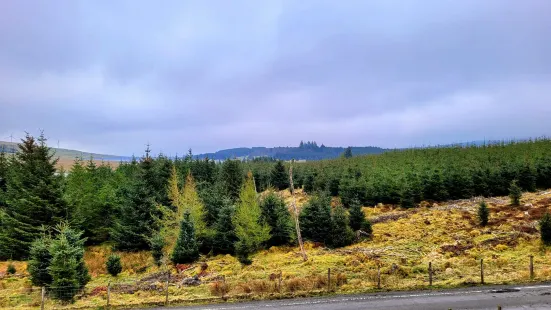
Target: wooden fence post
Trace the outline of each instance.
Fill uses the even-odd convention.
[[[279,293],[281,293],[282,279],[282,271],[280,270],[279,278],[279,282],[278,287]]]
[[[169,300],[169,284],[170,272],[167,272],[166,287],[165,304],[165,306],[168,306]]]
[[[481,284],[484,284],[484,274],[483,259],[480,260],[480,264],[481,280]]]
[[[377,274],[377,288],[380,289],[381,289],[381,277],[380,266],[378,263]]]
[[[44,310],[45,294],[45,287],[41,287],[41,305],[40,309],[43,310]]]
[[[530,279],[532,280],[534,279],[534,275],[533,260],[533,255],[530,255],[530,263],[529,267],[530,271]]]
[[[107,309],[111,308],[110,307],[110,281],[108,282],[107,291]]]
[[[331,270],[332,269],[328,268],[328,291],[332,290],[331,289]]]
[[[432,286],[433,281],[432,266],[432,262],[429,262],[428,273],[429,271],[429,286]]]

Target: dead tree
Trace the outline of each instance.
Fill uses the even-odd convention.
[[[292,174],[293,165],[292,167],[293,161],[291,161],[289,172],[290,184],[291,201],[294,211],[295,225],[296,229],[297,237],[303,258],[304,262],[308,260],[304,247],[303,242],[301,235],[299,220],[299,216],[295,200],[294,193],[293,172]]]

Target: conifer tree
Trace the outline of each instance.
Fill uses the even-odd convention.
[[[245,264],[250,263],[248,255],[261,248],[264,243],[270,239],[270,227],[261,220],[262,212],[258,203],[252,172],[249,171],[246,179],[241,191],[238,204],[234,214],[233,223],[235,227],[235,231],[238,241],[236,244],[236,252],[240,261]]]
[[[207,233],[207,227],[205,221],[205,209],[203,203],[199,197],[196,188],[195,182],[193,177],[190,172],[188,174],[184,186],[180,200],[183,209],[179,212],[189,212],[190,216],[190,220],[194,223],[193,224],[197,237],[204,237]],[[184,213],[180,213],[178,216],[179,221],[183,220]]]
[[[6,207],[5,206],[5,195],[7,190],[8,168],[8,160],[5,153],[2,148],[0,152],[0,210],[1,210]]]
[[[269,225],[271,237],[267,243],[270,246],[276,246],[288,244],[292,241],[294,228],[290,213],[283,199],[274,192],[269,192],[261,202],[262,217],[263,221]]]
[[[234,210],[235,210],[233,206],[228,205],[223,207],[219,210],[219,213],[216,224],[214,225],[215,233],[213,240],[213,254],[232,254],[236,251],[234,245],[237,241],[237,237],[235,234],[235,227],[232,220],[234,215]]]
[[[106,269],[110,275],[115,276],[117,276],[121,271],[122,273],[122,267],[121,260],[120,256],[115,254],[111,254],[106,262]]]
[[[239,201],[239,197],[241,188],[243,183],[243,170],[241,162],[238,160],[225,160],[222,165],[220,176],[221,180],[220,180],[224,190],[225,195],[231,199],[235,203]]]
[[[322,242],[326,244],[330,244],[331,238],[331,229],[332,225],[331,212],[331,198],[324,194],[320,194],[312,197],[303,208],[299,217],[302,237],[307,240],[318,242]]]
[[[335,247],[340,247],[347,246],[353,243],[354,239],[354,234],[352,230],[349,225],[349,220],[345,209],[341,205],[337,205],[333,210],[331,225],[331,233],[330,246]]]
[[[344,152],[343,155],[344,158],[351,158],[353,156],[351,147],[347,147]]]
[[[511,203],[511,205],[517,206],[520,204],[520,200],[522,196],[522,192],[521,188],[517,185],[517,180],[513,180],[510,185],[509,190],[509,195]]]
[[[171,171],[170,176],[168,181],[168,185],[167,194],[174,211],[177,211],[178,214],[181,212],[176,210],[180,209],[179,208],[181,204],[180,203],[181,194],[178,180],[179,178],[177,170],[175,165],[171,166]]]
[[[160,233],[155,233],[151,239],[150,240],[151,253],[155,263],[157,266],[161,266],[164,254],[163,250],[166,244],[165,240],[162,234]]]
[[[541,240],[544,245],[551,245],[551,214],[547,211],[539,222],[540,234]]]
[[[42,133],[37,141],[28,134],[19,146],[19,152],[15,155],[10,167],[10,177],[6,187],[5,202],[7,206],[2,217],[3,232],[0,236],[0,243],[5,248],[1,256],[19,260],[28,258],[31,243],[40,236],[40,229],[42,225],[51,226],[63,218],[68,217],[66,205],[62,196],[61,177],[56,175],[55,165],[57,161],[46,144],[46,139]]]
[[[537,174],[536,172],[531,165],[527,162],[519,169],[518,182],[517,180],[518,185],[520,188],[530,192],[534,192],[536,190],[536,186]]]
[[[350,227],[355,231],[362,230],[362,229],[365,225],[366,220],[365,213],[363,212],[361,203],[357,200],[354,200],[349,210],[349,219]]]
[[[289,186],[289,178],[286,170],[284,165],[282,161],[277,161],[271,172],[270,178],[271,182],[271,185],[275,187],[276,189],[281,190],[287,189]]]
[[[315,180],[314,176],[311,172],[307,174],[304,179],[304,185],[303,183],[304,189],[304,191],[307,193],[313,193],[314,189],[314,180]]]
[[[485,201],[481,201],[483,202],[480,202],[478,210],[478,216],[479,224],[482,226],[486,226],[488,223],[489,214],[489,210]]]
[[[171,257],[171,261],[175,264],[191,263],[195,261],[199,258],[199,249],[192,220],[191,220],[189,212],[186,212],[183,217],[180,228],[178,239],[172,253]]]
[[[366,201],[367,185],[364,179],[359,171],[355,171],[349,170],[343,177],[340,182],[339,188],[339,192],[342,202],[345,207],[349,207],[355,199],[362,203]]]
[[[150,151],[148,147],[145,155],[140,162],[139,167],[139,171],[137,179],[131,181],[128,187],[123,187],[121,190],[120,215],[116,222],[112,232],[112,238],[115,242],[115,247],[120,250],[133,251],[150,249],[149,239],[159,230],[159,210],[156,205],[155,196],[153,192],[152,181],[155,177],[152,167],[152,159],[149,155]]]
[[[51,240],[52,239],[45,235],[40,238],[36,239],[31,245],[29,258],[27,269],[30,275],[31,283],[35,286],[48,286],[52,283],[52,278],[48,270],[52,257],[50,252]]]

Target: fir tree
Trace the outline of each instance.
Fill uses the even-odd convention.
[[[333,247],[340,247],[347,246],[353,243],[354,239],[354,234],[352,230],[349,225],[349,220],[345,210],[341,205],[337,205],[333,210],[331,225],[331,236],[329,245]]]
[[[106,269],[109,274],[116,277],[116,276],[122,272],[122,267],[121,260],[120,256],[115,254],[111,254],[106,262]]]
[[[7,267],[7,274],[12,275],[13,275],[17,272],[16,268],[13,264],[13,263],[10,262]]]
[[[238,160],[225,160],[222,165],[220,176],[222,185],[226,196],[230,198],[234,203],[239,201],[239,197],[241,188],[243,183],[243,170],[241,162]]]
[[[2,210],[5,206],[5,196],[7,189],[7,185],[8,173],[9,163],[5,153],[2,148],[0,152],[0,210]]]
[[[344,158],[351,158],[353,156],[351,147],[347,147],[344,152],[343,155]]]
[[[86,241],[86,238],[82,238],[82,232],[77,231],[69,226],[69,223],[63,222],[57,225],[56,224],[56,229],[59,233],[59,235],[63,235],[68,239],[69,244],[72,248],[72,254],[76,262],[76,271],[78,284],[81,290],[91,279],[87,268],[85,264],[84,257],[84,245]]]
[[[235,234],[235,227],[232,221],[234,214],[234,210],[235,210],[233,206],[227,205],[220,209],[216,224],[214,226],[215,231],[215,235],[213,239],[213,254],[233,254],[235,251],[234,244],[237,242],[237,238]]]
[[[157,233],[149,240],[150,242],[151,253],[155,263],[157,266],[161,266],[162,262],[162,259],[164,255],[163,248],[164,248],[166,244],[165,240],[162,235],[163,234]]]
[[[171,256],[171,261],[175,264],[191,263],[195,261],[199,258],[199,249],[192,220],[190,218],[190,213],[186,212],[183,219],[181,223],[180,229],[179,236]]]
[[[288,188],[289,186],[289,177],[284,165],[282,161],[277,161],[271,172],[270,181],[271,179],[271,185],[278,189],[279,190],[283,190]]]
[[[517,206],[520,204],[520,200],[522,196],[522,192],[521,188],[517,185],[517,180],[513,180],[510,185],[509,190],[509,194],[511,205]]]
[[[52,278],[48,270],[50,263],[52,257],[50,253],[51,239],[45,235],[44,236],[35,240],[31,245],[29,259],[27,269],[30,275],[31,283],[35,286],[48,286],[52,283]]]
[[[308,173],[305,177],[304,182],[304,191],[307,193],[312,193],[314,190],[314,176],[312,173]]]
[[[354,200],[349,210],[349,218],[350,226],[354,231],[361,230],[365,225],[366,220],[365,213],[363,212],[361,203],[357,200]]]
[[[536,191],[536,186],[537,174],[536,172],[531,165],[527,161],[519,170],[518,181],[518,185],[520,188],[530,192],[532,192]]]
[[[260,204],[262,212],[262,220],[270,226],[271,237],[267,243],[270,246],[276,246],[288,244],[292,241],[294,228],[291,216],[283,199],[273,192],[269,192],[265,197]]]
[[[345,207],[349,207],[355,199],[362,203],[366,201],[367,185],[364,179],[359,171],[349,170],[343,177],[340,182],[339,188],[339,192],[342,202]]]
[[[340,179],[336,176],[332,176],[329,181],[328,184],[328,190],[331,196],[338,196],[339,194]]]
[[[331,240],[331,228],[332,226],[330,197],[323,194],[311,197],[307,204],[303,208],[299,217],[302,237],[307,240],[329,244]]]
[[[196,188],[195,182],[193,176],[189,172],[182,192],[182,196],[180,199],[182,206],[182,212],[189,212],[191,221],[192,221],[197,236],[200,238],[207,234],[207,227],[205,221],[205,209],[203,203],[199,197]],[[178,218],[180,222],[183,218],[183,213],[180,213]]]
[[[61,219],[69,216],[67,208],[62,196],[61,177],[56,175],[55,163],[57,163],[46,144],[46,139],[43,134],[37,140],[28,134],[19,146],[19,152],[15,155],[10,167],[10,178],[6,185],[5,202],[7,206],[2,216],[3,232],[0,236],[0,242],[5,250],[0,254],[3,258],[24,259],[28,257],[31,244],[34,240],[40,237],[40,229],[42,225],[52,226]]]
[[[149,239],[158,231],[159,221],[159,211],[156,206],[155,195],[153,192],[152,181],[155,177],[152,168],[152,159],[149,155],[150,151],[147,149],[146,154],[139,164],[139,173],[137,179],[132,181],[127,188],[121,188],[122,192],[120,211],[120,215],[115,224],[112,234],[112,238],[115,242],[115,247],[120,250],[126,250],[130,251],[145,250],[150,248]]]
[[[488,224],[489,214],[489,210],[485,201],[481,201],[483,202],[480,202],[478,210],[478,217],[479,223],[481,226],[485,226]]]
[[[548,212],[546,212],[539,222],[540,234],[541,240],[544,245],[551,245],[551,214]]]
[[[246,264],[250,262],[248,255],[261,248],[264,243],[270,239],[270,227],[265,223],[261,221],[262,212],[258,203],[252,172],[249,171],[245,182],[241,190],[239,202],[234,215],[233,222],[238,240],[236,244],[236,252],[241,262]]]

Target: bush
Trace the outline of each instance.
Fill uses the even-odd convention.
[[[485,226],[488,224],[489,212],[487,205],[484,200],[483,202],[480,202],[478,210],[478,219],[481,226]]]
[[[212,295],[221,297],[225,295],[229,292],[229,287],[225,282],[221,281],[217,281],[213,283],[212,282],[209,288]]]
[[[111,254],[106,262],[106,268],[107,272],[113,276],[117,276],[121,271],[122,273],[122,266],[120,256],[115,254]]]
[[[509,195],[511,202],[512,205],[517,206],[520,204],[520,200],[522,196],[522,192],[521,188],[517,185],[517,180],[513,180],[510,185],[509,190]]]
[[[12,275],[16,273],[16,269],[15,267],[11,262],[7,267],[7,274],[8,274]]]
[[[539,222],[541,240],[544,245],[551,245],[551,214],[547,211]]]

